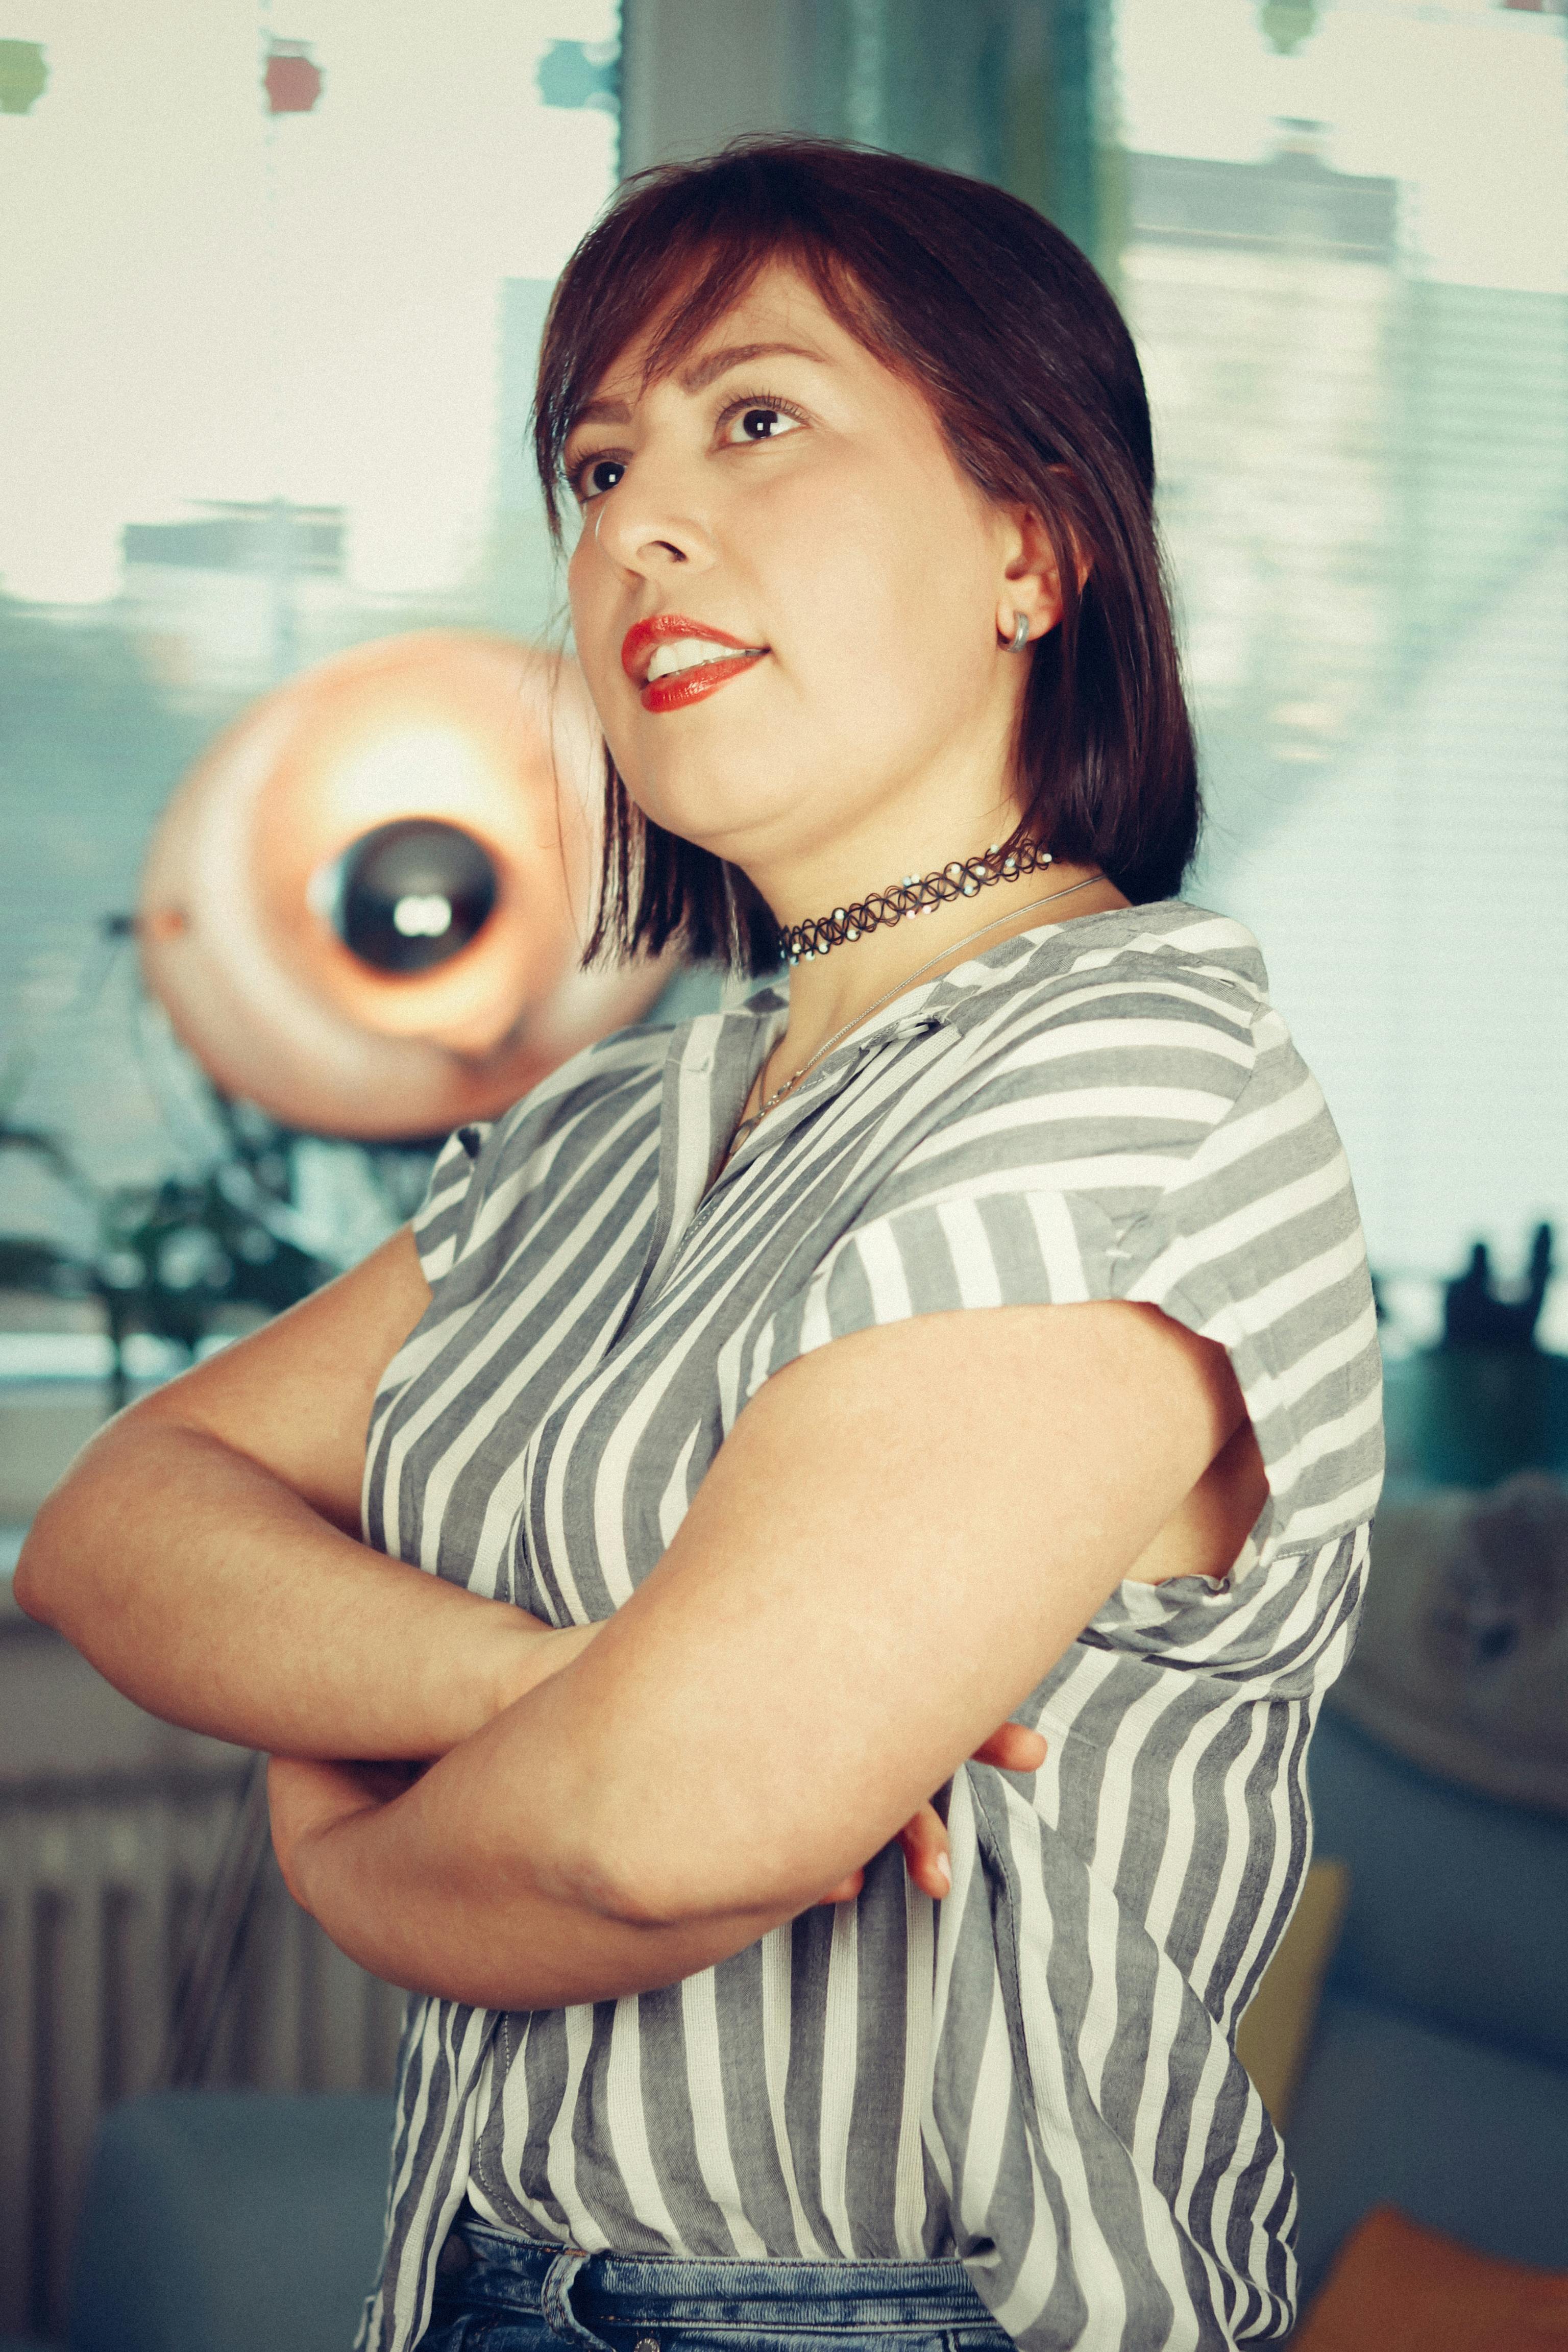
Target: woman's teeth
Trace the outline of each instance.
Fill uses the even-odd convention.
[[[698,638],[683,638],[666,641],[657,646],[647,669],[646,683],[651,685],[666,677],[710,662],[733,658],[742,653],[757,652],[761,648],[746,648]]]

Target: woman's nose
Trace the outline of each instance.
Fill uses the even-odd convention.
[[[629,572],[647,577],[694,565],[700,568],[712,558],[712,541],[707,526],[697,513],[678,470],[635,467],[615,488],[599,498],[591,530],[600,554]]]

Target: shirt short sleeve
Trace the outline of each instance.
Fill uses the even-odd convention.
[[[1259,1546],[1310,1549],[1357,1526],[1371,1514],[1382,1477],[1381,1369],[1363,1235],[1344,1155],[1322,1096],[1272,1006],[1219,989],[1152,1019],[1144,1007],[1080,1022],[1054,1004],[976,1075],[887,1177],[803,1286],[757,1331],[742,1386],[748,1397],[784,1364],[848,1333],[919,1316],[973,1307],[1126,1300],[1151,1304],[1226,1349],[1257,1433],[1271,1493]]]
[[[1307,1551],[1341,1538],[1370,1518],[1380,1495],[1384,1465],[1381,1352],[1364,1242],[1345,1155],[1316,1082],[1300,1064],[1279,1024],[1282,1044],[1222,1125],[1149,1214],[1124,1235],[1118,1297],[1155,1305],[1179,1323],[1226,1347],[1257,1436],[1270,1489],[1271,1515],[1264,1538],[1272,1550]]]

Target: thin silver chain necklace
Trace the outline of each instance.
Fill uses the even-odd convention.
[[[1013,908],[958,940],[953,941],[839,1028],[790,1076],[763,1101],[758,1110],[737,1127],[725,1160],[732,1158],[748,1134],[782,1100],[795,1089],[806,1076],[837,1044],[865,1024],[876,1012],[912,988],[926,972],[980,939],[1026,913],[1081,890],[1105,877],[1098,870],[1077,883]]]

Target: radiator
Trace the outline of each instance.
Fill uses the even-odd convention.
[[[37,1784],[0,1790],[0,2332],[65,2336],[71,2243],[101,2109],[153,2084],[166,2066],[176,2003],[213,1909],[210,1895],[226,1852],[232,1863],[243,1780]],[[392,2083],[404,1997],[347,1961],[290,1900],[268,1853],[255,1877],[253,1897],[235,1913],[234,1968],[213,1980],[211,2029],[186,2075],[214,2086],[288,2089],[384,2089]]]

